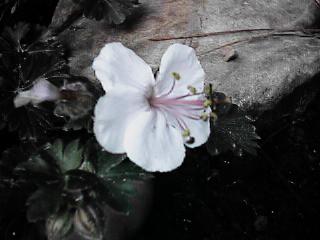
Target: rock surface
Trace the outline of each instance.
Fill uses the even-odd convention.
[[[216,89],[223,92],[232,97],[233,101],[248,110],[255,110],[259,113],[271,108],[284,96],[289,93],[296,87],[311,79],[320,69],[320,39],[293,36],[285,36],[261,39],[236,45],[234,47],[238,55],[236,59],[228,62],[224,61],[223,51],[219,50],[204,54],[212,49],[228,42],[252,36],[247,33],[175,40],[154,42],[148,39],[155,37],[168,36],[180,36],[217,31],[257,28],[282,28],[290,26],[312,24],[314,16],[308,16],[307,7],[311,8],[315,12],[320,11],[314,0],[270,0],[266,1],[252,0],[142,0],[143,14],[137,22],[130,26],[112,28],[105,23],[83,18],[61,34],[60,38],[70,45],[73,56],[70,61],[70,65],[73,72],[94,79],[94,74],[91,68],[92,60],[106,43],[118,41],[132,49],[154,68],[158,66],[162,55],[168,46],[176,41],[187,44],[195,48],[207,75],[207,81],[213,83]],[[60,0],[51,27],[59,26],[73,10],[72,0]],[[260,32],[253,35],[264,34]]]

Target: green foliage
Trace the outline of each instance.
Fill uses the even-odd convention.
[[[77,4],[78,4],[83,8],[84,14],[86,17],[97,20],[106,19],[109,24],[120,24],[124,23],[128,16],[132,15],[134,11],[138,6],[139,4],[137,0],[72,0]]]
[[[215,92],[211,96],[214,104],[212,110],[216,117],[211,119],[211,133],[207,143],[207,147],[208,151],[211,155],[217,155],[220,153],[225,152],[230,150],[237,154],[237,155],[242,156],[243,152],[244,151],[253,155],[257,154],[256,150],[259,146],[256,141],[261,138],[256,134],[254,125],[251,123],[253,122],[250,118],[246,116],[245,112],[241,110],[238,106],[227,101],[226,96],[222,93]]]
[[[45,136],[46,131],[53,128],[60,120],[53,115],[51,104],[43,104],[35,106],[29,104],[15,109],[13,101],[17,93],[30,89],[37,80],[41,79],[45,79],[53,83],[57,83],[65,78],[68,69],[64,57],[64,49],[60,43],[52,40],[44,42],[38,42],[30,41],[30,26],[24,23],[20,23],[12,28],[6,28],[0,37],[0,89],[0,119],[2,127],[7,126],[10,131],[18,131],[22,139],[31,140],[35,140]]]
[[[49,154],[53,157],[54,157],[62,172],[64,173],[70,170],[76,169],[80,166],[82,159],[83,149],[79,144],[79,139],[74,140],[65,146],[64,145],[61,139],[57,139],[48,150]]]
[[[138,181],[143,181],[151,177],[151,176],[138,167],[126,160],[126,155],[116,155],[103,151],[96,142],[88,141],[85,145],[78,139],[66,143],[59,138],[52,143],[46,144],[41,150],[36,153],[32,154],[28,161],[23,162],[16,167],[16,173],[22,179],[27,179],[38,186],[38,190],[33,193],[28,199],[27,204],[28,208],[27,215],[29,222],[35,222],[46,219],[48,235],[52,235],[50,239],[61,239],[56,236],[63,236],[71,229],[70,224],[71,218],[73,219],[72,228],[80,234],[84,236],[91,236],[91,239],[100,239],[102,232],[104,221],[104,211],[106,207],[110,207],[119,212],[125,214],[129,214],[131,209],[131,204],[130,202],[136,191],[135,184]]]
[[[43,188],[39,188],[38,190],[31,195],[27,201],[28,210],[27,213],[27,217],[29,222],[36,222],[40,220],[46,220],[51,214],[56,212],[59,208],[60,199],[61,197],[60,192],[59,192],[55,189]]]
[[[51,214],[47,219],[46,224],[46,228],[47,236],[49,240],[61,240],[68,236],[71,232],[73,228],[73,213],[69,211],[60,211],[55,214]]]
[[[74,215],[74,226],[76,230],[80,235],[86,239],[96,240],[103,239],[103,225],[104,221],[103,217],[103,213],[104,212],[100,211],[99,207],[94,204],[90,204],[82,207],[79,207],[76,211]]]

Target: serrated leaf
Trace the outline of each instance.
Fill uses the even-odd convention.
[[[79,146],[79,139],[76,139],[68,144],[65,148],[64,151],[63,160],[64,161],[60,162],[60,165],[64,172],[65,171],[66,171],[78,168],[80,165],[82,160],[83,148]]]
[[[59,191],[54,190],[52,189],[44,188],[40,188],[35,192],[31,195],[27,201],[28,210],[27,211],[27,217],[29,222],[36,222],[40,220],[44,220],[52,214],[56,213],[58,210],[60,202],[61,197]]]
[[[136,189],[134,185],[134,182],[130,181],[113,180],[113,181],[106,179],[101,179],[101,185],[99,186],[99,190],[97,196],[97,198],[101,203],[106,204],[112,208],[117,211],[125,214],[129,214],[132,209],[132,205],[130,201],[135,194],[136,193]]]
[[[64,145],[61,139],[57,139],[50,147],[49,150],[50,154],[54,157],[62,172],[66,172],[70,170],[76,169],[81,165],[82,159],[83,149],[79,144],[79,139],[74,140],[65,146]]]
[[[101,149],[97,157],[97,174],[102,177],[106,177],[108,175],[109,171],[117,166],[126,159],[126,155],[124,154],[112,154],[105,151],[101,151]]]
[[[117,165],[109,170],[105,175],[104,177],[111,179],[134,180],[145,180],[153,177],[153,175],[147,172],[138,166],[129,161],[123,161],[122,163]]]
[[[216,105],[214,111],[218,117],[216,120],[212,120],[211,125],[211,133],[207,143],[207,148],[210,154],[215,155],[230,150],[240,155],[245,151],[253,155],[256,155],[256,150],[258,147],[257,141],[259,138],[255,131],[255,128],[250,119],[246,115],[237,105],[229,103],[224,102]]]
[[[63,239],[69,235],[73,227],[73,215],[70,211],[66,210],[67,211],[60,212],[56,214],[54,214],[49,217],[46,222],[46,231],[48,239],[49,240],[59,240]]]
[[[22,24],[18,24],[14,29],[6,29],[2,34],[0,38],[0,50],[1,54],[0,61],[0,77],[1,81],[0,102],[0,122],[5,123],[10,131],[18,131],[22,140],[37,140],[46,136],[46,131],[61,124],[61,118],[57,118],[53,113],[53,104],[45,103],[34,105],[28,104],[17,107],[14,104],[15,97],[21,92],[29,90],[41,79],[45,79],[54,84],[62,81],[68,69],[66,62],[63,56],[64,52],[62,45],[58,42],[53,41],[39,42],[34,42],[28,45],[20,44],[28,28]]]
[[[65,183],[65,187],[64,185],[65,190],[72,193],[73,192],[77,192],[90,190],[94,189],[95,185],[97,184],[98,180],[97,176],[88,172],[79,170],[71,170],[66,173],[64,177]]]
[[[56,139],[53,144],[49,145],[48,145],[47,149],[54,158],[55,159],[60,160],[58,159],[63,159],[63,150],[64,148],[62,139]]]
[[[146,172],[142,169],[129,161],[122,161],[122,162],[111,168],[100,176],[102,178],[101,182],[105,188],[99,191],[101,201],[103,201],[111,207],[116,210],[125,214],[129,214],[132,208],[130,200],[136,194],[136,190],[135,181],[145,181],[153,177],[152,175]]]
[[[75,213],[74,216],[74,221],[75,231],[81,236],[86,239],[95,240],[99,240],[103,238],[103,214],[99,207],[96,205],[88,204],[86,205],[78,208]]]
[[[29,181],[33,181],[35,184],[40,185],[46,185],[49,181],[51,185],[55,185],[53,184],[59,185],[60,181],[59,176],[60,171],[58,167],[52,160],[53,159],[45,159],[39,154],[34,154],[25,162],[23,162],[16,166],[15,171],[15,173],[21,177],[24,176]]]

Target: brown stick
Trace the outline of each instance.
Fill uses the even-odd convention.
[[[199,54],[199,56],[202,56],[210,53],[217,50],[224,48],[224,47],[233,46],[240,43],[249,42],[269,37],[284,36],[289,36],[308,37],[314,37],[314,35],[306,34],[302,33],[300,34],[292,32],[285,32],[281,33],[277,32],[273,32],[271,33],[263,34],[256,36],[245,38],[240,39],[226,43],[203,53]]]
[[[282,33],[287,32],[305,32],[316,33],[320,33],[320,29],[302,29],[304,28],[296,29],[282,29],[262,28],[258,28],[256,29],[243,29],[235,30],[221,31],[206,33],[199,33],[186,36],[169,36],[157,37],[148,39],[148,40],[153,41],[158,41],[177,40],[182,39],[197,38],[214,36],[231,34],[240,33],[245,33],[243,32],[249,33],[254,32],[269,31]]]

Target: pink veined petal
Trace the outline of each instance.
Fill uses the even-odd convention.
[[[149,108],[149,104],[143,95],[139,92],[133,89],[125,88],[116,88],[109,91],[105,96],[101,97],[95,107],[94,132],[97,140],[103,148],[112,153],[124,153],[125,149],[123,144],[125,132],[128,125],[136,114]]]
[[[210,121],[205,121],[199,118],[204,114],[204,109],[206,114],[210,114],[211,110],[210,108],[203,108],[203,100],[206,98],[202,95],[193,95],[186,98],[186,103],[193,103],[201,102],[201,105],[195,104],[194,105],[190,104],[175,106],[177,105],[171,105],[163,106],[162,109],[166,116],[168,123],[180,130],[182,136],[184,129],[180,129],[182,127],[190,130],[190,136],[194,138],[194,142],[190,144],[186,142],[184,144],[190,148],[194,148],[204,144],[207,140],[210,134]]]
[[[180,44],[172,44],[167,50],[161,59],[161,63],[159,71],[157,77],[155,88],[156,96],[158,97],[170,93],[170,96],[177,96],[187,94],[189,93],[188,86],[192,86],[196,88],[197,92],[202,92],[204,86],[205,74],[193,48]],[[174,80],[174,74],[178,74],[179,80]]]
[[[154,85],[155,81],[152,71],[149,65],[145,63],[143,59],[138,56],[131,50],[125,47],[120,43],[109,43],[104,46],[97,57],[95,58],[92,66],[95,71],[96,76],[102,84],[105,91],[109,91],[111,89],[116,86],[123,85],[127,87],[135,88],[145,92],[151,89],[149,88]]]
[[[185,149],[180,131],[173,127],[167,124],[165,117],[160,111],[154,110],[150,110],[138,114],[130,123],[126,131],[124,145],[127,155],[131,161],[135,163],[139,166],[148,171],[155,172],[157,171],[162,172],[166,172],[175,169],[181,165],[185,156]]]

